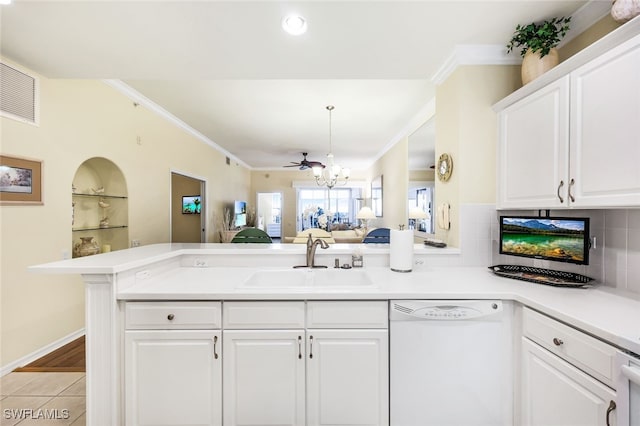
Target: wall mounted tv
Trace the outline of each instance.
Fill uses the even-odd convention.
[[[234,201],[234,227],[241,227],[246,226],[247,222],[247,212],[246,207],[247,203],[243,201]]]
[[[500,216],[500,254],[588,265],[589,260],[589,218],[543,217],[515,216]]]
[[[182,196],[182,214],[201,214],[201,195],[193,195],[191,196]]]

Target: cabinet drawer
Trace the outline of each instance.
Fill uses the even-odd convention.
[[[612,346],[573,328],[525,307],[523,313],[523,334],[527,337],[609,386],[615,389],[614,371],[616,349]]]
[[[221,302],[132,302],[126,304],[125,311],[125,320],[127,329],[217,329],[221,328]]]
[[[245,302],[236,301],[223,303],[223,327],[226,329],[271,329],[304,328],[304,320],[305,304],[301,301],[286,302],[270,301],[249,301]]]
[[[388,328],[388,306],[386,301],[314,301],[307,303],[307,328],[371,328],[384,329]]]

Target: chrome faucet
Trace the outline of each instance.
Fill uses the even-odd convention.
[[[319,238],[314,241],[310,232],[306,244],[307,249],[306,252],[306,265],[302,266],[294,266],[294,268],[300,268],[304,267],[311,268],[327,268],[327,265],[315,265],[315,254],[318,244],[323,249],[329,248],[329,244],[323,239]]]

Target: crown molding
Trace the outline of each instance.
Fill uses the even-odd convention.
[[[183,130],[194,137],[220,152],[242,166],[250,170],[254,170],[243,161],[226,150],[204,135],[187,124],[165,109],[160,106],[137,91],[120,80],[110,79],[103,80],[103,82],[126,96],[130,99],[152,111],[172,124]]]
[[[517,65],[521,63],[522,59],[519,54],[507,54],[505,45],[456,45],[451,53],[447,58],[442,65],[431,78],[431,82],[437,85],[442,84],[459,66],[466,65]],[[586,30],[609,13],[611,9],[611,0],[591,0],[575,12],[572,16],[571,29],[559,45],[561,47]]]
[[[454,47],[453,51],[438,70],[431,78],[431,82],[437,85],[442,84],[459,66],[466,65],[519,65],[523,59],[518,55],[507,54],[505,45],[491,44],[493,45],[458,45]]]
[[[610,13],[612,5],[611,0],[591,0],[575,12],[571,17],[571,28],[563,40],[559,43],[559,47],[561,47],[582,33],[601,19]]]
[[[436,110],[436,101],[434,96],[427,103],[422,106],[418,112],[414,115],[403,129],[397,133],[395,137],[391,139],[391,141],[385,145],[381,151],[376,155],[371,163],[370,167],[387,153],[392,148],[403,139],[408,137],[431,118],[435,116]]]

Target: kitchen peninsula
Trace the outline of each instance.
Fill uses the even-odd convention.
[[[388,302],[394,300],[443,299],[447,300],[488,299],[512,301],[516,307],[514,314],[514,339],[524,335],[519,325],[525,312],[554,320],[557,324],[609,348],[640,353],[640,302],[620,295],[597,285],[590,289],[563,289],[497,277],[484,267],[455,267],[459,249],[434,249],[415,245],[412,273],[396,273],[389,269],[389,248],[385,245],[358,246],[364,257],[364,268],[332,269],[336,258],[340,265],[349,264],[356,245],[339,244],[317,252],[316,264],[330,266],[319,270],[293,269],[305,261],[304,245],[163,244],[158,244],[88,257],[33,266],[31,271],[44,273],[82,274],[86,288],[87,372],[87,420],[90,425],[136,424],[141,410],[150,409],[143,393],[146,383],[134,381],[147,373],[132,369],[140,356],[149,356],[135,339],[161,333],[181,333],[179,344],[183,346],[192,338],[206,354],[213,354],[219,363],[203,373],[221,381],[220,362],[236,362],[238,358],[228,359],[232,346],[222,339],[221,330],[235,336],[257,328],[272,328],[273,335],[292,329],[313,329],[312,323],[322,323],[318,328],[342,328],[377,342],[376,351],[383,359],[388,356],[387,313]],[[210,424],[221,424],[220,404],[207,400],[204,418],[219,418]],[[315,348],[297,339],[289,346],[302,356]],[[380,420],[374,424],[388,424],[388,406],[376,413]],[[387,389],[388,371],[380,375],[375,389]],[[213,399],[223,400],[220,384],[208,394]],[[607,376],[601,381],[612,384],[614,365],[610,360]],[[179,405],[183,398],[175,398],[170,409],[184,415]],[[307,403],[307,416],[313,414],[313,404]],[[182,388],[171,390],[176,394],[191,391]],[[151,369],[157,364],[149,362],[142,365]],[[167,401],[155,400],[157,409]],[[270,318],[279,325],[269,327]],[[167,339],[165,346],[179,341]],[[248,322],[239,327],[233,321]],[[231,424],[225,411],[225,424]],[[260,324],[246,325],[255,319]]]

